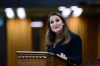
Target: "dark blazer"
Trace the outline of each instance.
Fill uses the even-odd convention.
[[[48,46],[47,51],[48,52],[50,52],[56,54],[64,53],[66,56],[68,61],[72,62],[73,63],[78,65],[82,64],[82,43],[81,39],[77,34],[71,33],[70,32],[71,36],[71,39],[69,43],[67,44],[63,44],[64,40],[63,39],[56,44],[55,48],[52,47],[54,46]]]

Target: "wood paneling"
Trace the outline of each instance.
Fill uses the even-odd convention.
[[[98,33],[99,31],[98,36],[98,59],[100,59],[100,19],[99,21],[99,26]]]
[[[41,21],[43,21],[43,26],[44,27],[40,28],[40,51],[46,51],[45,40],[46,28],[46,20],[44,20],[48,18],[45,18]]]
[[[33,47],[32,42],[31,36],[32,34],[31,33],[30,20],[26,19],[21,20],[19,19],[8,19],[7,22],[7,66],[17,66],[17,56],[16,51],[26,51],[24,50],[29,51],[33,50],[32,49],[32,45]]]

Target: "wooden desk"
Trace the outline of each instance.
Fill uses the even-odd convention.
[[[17,59],[17,66],[67,66],[67,62],[63,59],[51,53],[47,52],[41,52],[27,51],[17,51],[18,58]]]

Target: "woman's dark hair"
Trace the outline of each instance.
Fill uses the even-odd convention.
[[[51,12],[48,17],[48,19],[46,29],[46,37],[45,35],[46,42],[46,46],[53,45],[55,41],[56,37],[56,34],[51,30],[50,25],[50,17],[55,15],[59,17],[60,17],[60,18],[64,24],[61,35],[62,35],[61,38],[62,39],[64,39],[64,44],[68,44],[71,38],[68,27],[66,24],[66,22],[64,18],[62,17],[60,13],[56,12]]]

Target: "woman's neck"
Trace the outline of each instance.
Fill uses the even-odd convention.
[[[56,34],[56,40],[61,40],[62,35],[60,34]]]

